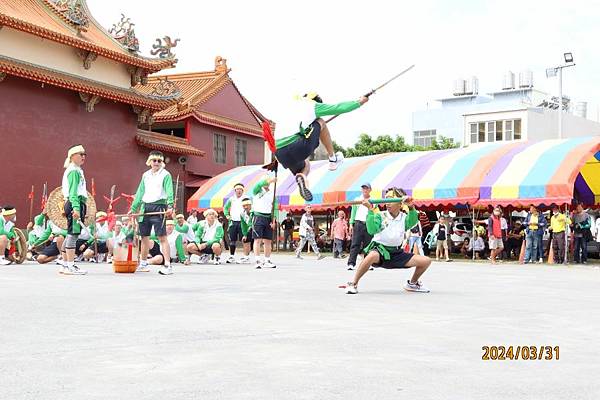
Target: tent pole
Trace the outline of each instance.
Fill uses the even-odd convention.
[[[565,229],[565,251],[563,263],[564,265],[568,264],[568,259],[569,239],[568,239],[570,231],[570,228],[568,224],[566,224]],[[565,204],[565,216],[568,220],[569,217],[568,210],[568,206],[569,205]]]
[[[475,232],[475,218],[476,220],[475,212],[475,208],[473,205],[472,209],[473,211],[472,216],[473,214],[472,223],[472,236],[471,240],[472,254],[472,261],[475,261],[475,252],[474,248]]]

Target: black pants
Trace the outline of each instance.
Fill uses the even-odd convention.
[[[289,245],[290,250],[292,247],[293,230],[284,230],[283,247],[284,250],[287,250]]]
[[[372,236],[368,234],[365,222],[361,221],[355,221],[353,228],[352,239],[349,258],[348,261],[348,265],[355,266],[358,254],[362,252],[365,247],[371,242]]]
[[[585,237],[577,237],[576,235],[575,239],[574,248],[574,260],[576,263],[587,262],[587,243]]]

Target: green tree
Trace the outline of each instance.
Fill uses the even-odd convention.
[[[403,136],[397,135],[393,137],[389,135],[383,135],[373,138],[369,135],[364,133],[359,136],[358,141],[351,147],[344,149],[334,142],[334,148],[338,151],[342,151],[346,157],[356,157],[393,152],[406,152],[448,149],[461,147],[459,143],[454,143],[451,139],[441,136],[437,140],[433,140],[431,146],[426,148],[419,146],[415,146],[407,144]]]

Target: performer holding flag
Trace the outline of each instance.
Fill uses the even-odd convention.
[[[369,100],[368,96],[361,96],[357,101],[350,101],[332,105],[324,103],[320,96],[316,93],[307,93],[299,100],[298,109],[298,131],[292,135],[275,139],[275,156],[280,163],[294,174],[299,188],[300,195],[307,201],[312,201],[313,196],[308,187],[307,176],[310,170],[309,156],[317,149],[321,141],[325,147],[329,158],[329,170],[334,171],[343,160],[342,152],[335,153],[330,133],[326,123],[321,117],[328,116],[335,116],[355,110],[361,106]]]
[[[141,251],[141,261],[137,271],[145,272],[149,271],[147,259],[150,247],[150,236],[153,230],[159,240],[161,252],[164,257],[164,264],[159,270],[159,274],[169,275],[173,273],[170,261],[170,254],[165,222],[165,215],[170,218],[173,213],[174,196],[173,189],[173,181],[171,175],[164,167],[164,154],[159,151],[151,151],[145,164],[151,168],[143,174],[130,210],[130,214],[139,212],[142,214],[139,218],[139,233],[142,238]],[[163,215],[144,215],[144,213],[162,213]]]

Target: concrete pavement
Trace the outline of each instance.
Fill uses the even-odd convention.
[[[156,272],[127,275],[115,275],[109,265],[81,265],[90,271],[87,276],[58,276],[56,266],[29,265],[0,267],[0,399],[448,399],[597,399],[600,395],[600,348],[598,341],[600,326],[600,268],[586,267],[500,265],[435,262],[421,280],[433,291],[429,294],[407,293],[400,288],[411,273],[406,270],[377,270],[367,273],[355,297],[336,287],[350,278],[341,261],[327,258],[319,262],[309,255],[304,263],[289,256],[275,256],[277,270],[254,270],[252,265],[176,265],[174,276],[160,276]],[[560,346],[559,361],[482,361],[482,346]]]

